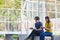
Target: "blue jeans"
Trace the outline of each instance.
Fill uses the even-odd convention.
[[[47,36],[52,36],[52,33],[50,32],[45,32],[44,35]]]
[[[51,40],[53,40],[53,37],[51,32],[45,32],[44,35],[46,36],[50,36],[51,38]]]
[[[40,35],[40,40],[44,40],[45,38],[44,32],[41,32]]]

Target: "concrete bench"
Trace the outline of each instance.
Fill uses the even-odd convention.
[[[40,36],[36,36],[35,35],[34,40],[40,40]]]
[[[23,40],[28,36],[26,35],[20,35],[19,38],[19,40]],[[35,35],[34,40],[40,40],[40,36],[36,36]],[[51,37],[47,36],[45,36],[45,40],[51,40]],[[31,40],[30,38],[29,40]]]
[[[50,40],[53,39],[49,36],[45,36],[45,40]],[[34,40],[40,40],[40,36],[36,36],[35,35]]]

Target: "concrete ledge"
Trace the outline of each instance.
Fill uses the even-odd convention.
[[[29,35],[25,34],[27,35],[19,35],[19,40],[23,40]],[[55,35],[53,36],[54,40],[60,40],[60,36],[59,35]],[[39,36],[35,36],[35,40],[39,40]],[[49,39],[51,38],[49,37],[45,37]]]
[[[54,35],[54,40],[60,40],[60,35]]]
[[[40,36],[36,36],[35,35],[34,40],[40,40]]]
[[[24,40],[27,36],[27,34],[22,34],[24,35],[19,35],[19,40]]]

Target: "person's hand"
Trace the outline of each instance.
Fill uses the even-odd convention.
[[[45,29],[45,27],[42,28]]]
[[[34,29],[32,27],[29,29]]]

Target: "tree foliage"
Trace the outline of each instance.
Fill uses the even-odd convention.
[[[4,0],[0,0],[0,8],[3,8],[4,6]]]

